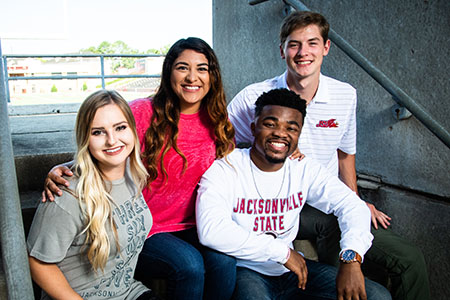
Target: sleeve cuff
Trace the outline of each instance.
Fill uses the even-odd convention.
[[[283,265],[288,261],[290,257],[291,250],[288,246],[288,252],[286,256],[278,263],[282,265]]]

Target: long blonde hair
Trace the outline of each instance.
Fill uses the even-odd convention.
[[[75,163],[72,168],[79,180],[74,195],[77,197],[85,217],[85,227],[82,233],[86,233],[85,245],[87,248],[87,256],[91,264],[94,271],[96,271],[100,268],[103,271],[110,253],[110,247],[111,243],[108,233],[111,229],[114,234],[116,249],[119,250],[118,240],[116,228],[112,217],[114,202],[110,195],[101,171],[95,159],[89,152],[89,140],[91,133],[91,128],[94,117],[98,109],[109,104],[114,104],[118,106],[123,113],[135,138],[134,148],[130,154],[129,159],[129,168],[132,179],[136,186],[136,197],[138,197],[143,188],[146,184],[148,174],[140,158],[139,143],[136,128],[135,121],[127,102],[117,92],[108,90],[100,90],[88,96],[79,109],[76,120],[76,125],[75,129],[76,133],[77,151],[75,155]]]

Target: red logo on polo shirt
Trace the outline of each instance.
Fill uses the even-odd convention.
[[[337,120],[335,119],[331,119],[329,120],[320,120],[316,125],[316,127],[329,128],[335,128],[339,127],[339,123],[335,121]]]

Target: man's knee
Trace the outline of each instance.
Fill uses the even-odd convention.
[[[372,230],[374,235],[373,246],[374,249],[369,249],[368,255],[366,255],[369,260],[373,260],[377,264],[379,259],[382,263],[385,259],[384,267],[388,269],[390,273],[419,272],[426,272],[426,266],[423,254],[419,248],[415,245],[394,233],[391,230],[379,229],[376,231]]]
[[[237,300],[259,299],[264,300],[269,300],[272,298],[262,274],[256,272],[246,268],[238,267],[237,272],[236,284],[232,299]]]
[[[326,214],[315,208],[308,205],[305,205],[301,212],[300,217],[300,223],[299,234],[298,239],[314,239],[320,236],[328,235],[331,232],[333,232],[339,229],[337,219],[334,215],[330,214]]]
[[[323,215],[318,219],[317,224],[317,231],[325,235],[329,234],[331,232],[339,231],[339,227],[337,219],[334,215],[330,214],[329,215],[322,213]]]
[[[391,295],[387,289],[379,283],[366,279],[365,282],[367,298],[369,300],[390,300],[392,299]]]

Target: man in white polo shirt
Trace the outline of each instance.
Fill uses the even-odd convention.
[[[280,47],[281,57],[286,61],[287,71],[280,76],[250,85],[237,94],[228,106],[229,117],[235,128],[237,143],[252,143],[253,138],[250,131],[250,125],[254,118],[254,103],[261,93],[277,88],[287,88],[295,92],[307,101],[307,114],[299,141],[299,148],[302,153],[318,161],[341,179],[351,189],[357,194],[355,159],[356,147],[356,105],[357,99],[355,89],[348,84],[335,80],[320,73],[322,63],[330,48],[330,42],[328,38],[329,24],[322,15],[311,12],[294,12],[283,21],[280,34]],[[391,276],[393,299],[430,299],[430,295],[425,262],[422,254],[418,248],[386,229],[390,224],[390,217],[378,210],[372,204],[366,203],[371,211],[372,223],[373,245],[366,255],[367,259],[386,268]],[[318,250],[319,260],[335,265],[338,264],[338,245],[339,233],[336,219],[306,205],[301,214],[301,228],[298,238],[316,238]]]

